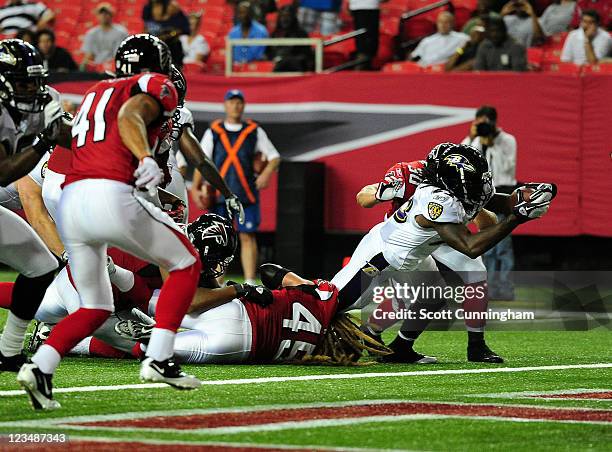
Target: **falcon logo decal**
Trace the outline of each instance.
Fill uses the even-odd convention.
[[[475,172],[476,171],[474,167],[465,156],[458,154],[451,154],[444,158],[445,162],[451,166],[471,172]]]
[[[428,213],[431,219],[435,220],[440,217],[443,211],[443,206],[437,203],[433,202],[429,202],[428,205]]]
[[[202,231],[202,239],[214,239],[219,245],[226,246],[228,242],[227,232],[223,224],[218,222],[213,222],[213,224]]]

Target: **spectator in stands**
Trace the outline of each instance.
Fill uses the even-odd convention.
[[[486,158],[492,175],[494,185],[497,191],[503,193],[511,193],[516,185],[516,168],[517,142],[515,137],[497,126],[497,110],[491,106],[483,105],[476,112],[475,119],[471,125],[469,135],[461,142],[479,149]],[[514,266],[514,258],[511,236],[508,236],[483,255],[483,260],[487,270],[489,295],[491,299],[497,299],[510,300],[514,299],[514,290],[510,274]]]
[[[22,29],[29,29],[33,31],[44,29],[48,27],[55,17],[54,12],[41,2],[31,2],[16,0],[10,0],[2,7],[0,7],[0,34],[12,35]]]
[[[416,48],[410,55],[410,60],[417,61],[422,66],[427,66],[435,64],[443,64],[447,62],[456,51],[458,47],[463,47],[470,38],[466,34],[454,31],[454,17],[449,11],[443,11],[438,14],[436,23],[437,27],[437,33],[422,39]]]
[[[380,0],[349,0],[349,9],[351,13],[355,30],[366,29],[365,33],[356,37],[355,40],[357,53],[357,57],[362,59],[366,62],[359,67],[362,69],[370,69],[372,60],[374,60],[378,52],[379,40],[380,4]]]
[[[15,37],[16,39],[20,39],[33,45],[36,45],[36,33],[29,29],[21,29],[16,33]]]
[[[239,90],[229,90],[225,96],[224,108],[226,114],[224,120],[212,121],[210,128],[206,130],[201,143],[205,154],[220,168],[223,176],[230,189],[237,195],[245,210],[245,224],[238,224],[238,228],[241,252],[241,260],[244,272],[245,282],[253,284],[256,275],[257,255],[257,244],[255,234],[259,226],[261,218],[259,200],[259,191],[268,187],[272,175],[277,169],[280,163],[280,155],[262,128],[252,121],[242,119],[245,105],[244,94]],[[201,173],[195,172],[191,191],[192,197],[200,207],[210,207],[211,212],[227,217],[226,205],[222,197],[209,197],[202,189]],[[267,163],[257,176],[255,158],[260,154]]]
[[[251,7],[253,15],[253,19],[262,24],[267,26],[266,18],[267,14],[272,13],[277,11],[277,8],[275,0],[249,0],[251,4]],[[235,22],[238,22],[237,17],[237,10],[236,13]]]
[[[303,72],[313,70],[314,64],[314,55],[311,46],[269,46],[266,53],[269,59],[275,61],[274,72]],[[308,34],[300,27],[297,17],[296,7],[293,5],[286,5],[280,9],[277,19],[276,27],[271,36],[273,38],[307,38]]]
[[[479,25],[483,25],[483,21],[487,21],[489,17],[499,17],[499,14],[493,10],[493,0],[478,0],[476,9],[473,14],[473,16],[464,26],[461,31],[466,34],[470,34],[472,27]]]
[[[561,56],[561,61],[566,62],[572,62],[577,65],[588,64],[596,64],[599,60],[612,54],[612,37],[604,30],[599,26],[600,22],[600,17],[596,10],[586,10],[582,12],[582,20],[578,29],[570,32],[564,44]]]
[[[249,1],[244,1],[238,4],[237,13],[239,24],[233,27],[228,34],[229,39],[241,39],[245,38],[252,39],[263,39],[269,37],[266,27],[253,19],[252,6]],[[265,59],[266,46],[233,46],[233,58],[235,62],[243,63]]]
[[[540,19],[540,23],[543,31],[546,36],[550,36],[559,33],[564,32],[568,30],[576,7],[576,2],[573,0],[556,0],[545,9]]]
[[[478,18],[479,23],[471,27],[470,38],[463,46],[457,48],[455,52],[448,61],[445,66],[446,72],[454,71],[452,72],[469,71],[473,70],[474,65],[479,44],[484,40],[485,32],[485,28],[482,19]]]
[[[544,34],[538,18],[533,7],[528,0],[511,0],[502,7],[501,14],[507,27],[508,33],[515,41],[527,48],[532,46],[532,44],[538,44],[544,41]]]
[[[190,31],[189,35],[181,35],[180,38],[184,54],[183,63],[187,63],[192,64],[203,63],[210,52],[210,47],[204,36],[198,33],[199,31],[201,19],[201,13],[192,13],[188,16]]]
[[[80,67],[83,68],[89,63],[101,64],[113,60],[117,49],[119,45],[128,35],[127,29],[121,25],[113,23],[114,9],[109,3],[104,2],[99,4],[95,9],[95,11],[99,25],[89,30],[84,36],[82,50],[84,57]]]
[[[52,72],[70,72],[77,71],[78,67],[69,52],[64,48],[56,46],[55,41],[55,34],[49,29],[38,31],[37,36],[36,45],[40,53],[43,60],[43,64],[45,68]]]
[[[158,36],[161,39],[169,46],[174,63],[181,66],[183,59],[183,49],[179,36],[190,33],[189,23],[187,18],[175,0],[150,0],[144,7],[142,13],[142,18],[145,24],[145,32]]]
[[[504,20],[500,18],[490,18],[486,28],[486,39],[482,41],[478,48],[474,65],[474,70],[485,71],[527,71],[527,63],[526,48],[516,42],[508,35],[506,26]]]
[[[298,18],[300,24],[305,31],[310,34],[318,30],[321,35],[325,36],[340,32],[340,25],[339,14],[342,0],[299,0]]]
[[[582,15],[583,12],[587,10],[595,10],[599,14],[601,27],[608,30],[612,29],[612,1],[608,0],[577,0],[576,6],[571,25],[571,29],[580,26]]]

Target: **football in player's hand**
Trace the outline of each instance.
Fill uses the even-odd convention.
[[[509,198],[509,202],[512,206],[512,210],[522,221],[526,221],[539,218],[546,213],[551,202],[557,194],[557,188],[555,184],[545,183],[529,183],[521,186],[516,189]]]

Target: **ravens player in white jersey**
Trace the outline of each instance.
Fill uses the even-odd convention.
[[[5,187],[24,176],[34,168],[41,158],[56,142],[69,126],[62,118],[62,112],[57,92],[47,86],[45,82],[47,74],[38,51],[28,43],[17,39],[0,40],[0,185]],[[24,336],[28,325],[37,309],[58,265],[57,260],[30,226],[17,215],[4,207],[0,207],[0,261],[19,272],[13,292],[11,307],[0,341],[0,371],[18,371],[26,358],[22,351]]]
[[[444,143],[435,147],[428,156],[423,173],[423,181],[417,188],[412,198],[401,206],[389,219],[373,227],[361,241],[352,256],[348,265],[335,275],[331,282],[340,289],[339,300],[343,310],[361,308],[370,302],[373,287],[399,275],[400,281],[410,283],[410,272],[421,272],[412,285],[422,283],[423,272],[430,272],[430,284],[445,284],[436,276],[437,268],[431,254],[444,243],[473,259],[481,255],[506,236],[521,223],[541,217],[546,213],[556,193],[555,184],[529,184],[530,196],[516,196],[517,202],[509,202],[508,195],[496,194],[487,162],[480,152],[471,146]],[[507,215],[502,221],[473,234],[466,226],[485,206],[492,211]],[[411,346],[411,338],[400,336],[389,346],[397,354],[396,361],[409,362],[418,362]],[[407,349],[408,353],[404,361],[400,359]]]
[[[162,145],[170,147],[168,165],[170,169],[171,181],[166,190],[178,197],[187,205],[187,194],[183,177],[178,167],[177,156],[179,151],[193,167],[197,169],[208,182],[225,196],[227,211],[231,214],[236,215],[240,223],[244,223],[244,209],[237,197],[229,188],[213,162],[206,157],[194,133],[194,122],[192,112],[184,105],[187,89],[186,81],[180,70],[172,65],[171,80],[176,88],[179,96],[178,106],[173,116],[172,121],[173,128],[168,141]],[[187,209],[185,215],[186,219],[188,215]]]

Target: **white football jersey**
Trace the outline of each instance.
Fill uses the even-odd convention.
[[[421,184],[417,188],[412,198],[401,206],[391,217],[386,220],[380,230],[380,234],[384,245],[383,254],[388,263],[397,270],[415,270],[421,262],[444,243],[434,228],[423,228],[416,221],[416,216],[421,215],[432,222],[445,223],[467,224],[469,219],[461,202],[446,191],[430,185]]]
[[[0,187],[0,205],[12,211],[17,211],[23,208],[16,185],[16,181],[5,187]],[[42,186],[47,165],[50,154],[48,151],[41,159],[37,165],[28,174],[29,177],[40,186]]]
[[[30,113],[22,113],[20,121],[16,124],[5,106],[0,104],[0,141],[5,147],[8,155],[13,155],[19,153],[26,147],[32,144],[37,134],[41,132],[44,128],[44,112]],[[49,94],[53,100],[59,101],[60,97],[58,92],[55,89],[48,87]]]
[[[180,152],[179,141],[177,140],[173,140],[169,137],[161,144],[160,151],[163,152],[169,150],[170,152],[168,160],[168,166],[171,168],[177,168],[181,166],[177,162],[177,153]],[[190,110],[184,106],[177,109],[180,115],[178,125],[181,131],[186,127],[190,127],[194,130],[194,123],[193,116]]]

